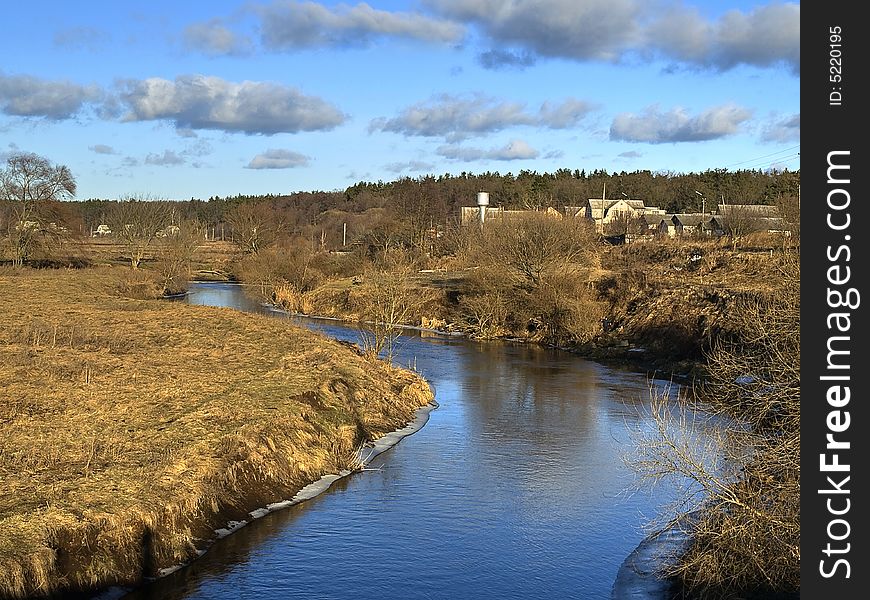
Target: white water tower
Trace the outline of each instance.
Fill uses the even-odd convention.
[[[481,226],[483,226],[485,218],[487,208],[489,204],[489,192],[477,192],[477,204],[479,208],[479,221]]]

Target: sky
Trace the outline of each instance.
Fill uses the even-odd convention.
[[[4,5],[4,30],[0,46],[0,161],[17,152],[32,152],[70,168],[78,184],[76,199],[128,197],[178,199],[341,190],[358,182],[463,173],[575,170],[698,172],[710,169],[799,169],[800,3],[711,0],[373,0],[369,3],[285,0],[138,1],[96,0],[31,0]]]

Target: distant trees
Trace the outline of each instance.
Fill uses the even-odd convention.
[[[0,199],[5,200],[3,223],[5,237],[12,251],[14,265],[22,265],[38,247],[50,247],[66,233],[66,228],[60,220],[60,213],[56,202],[74,197],[76,190],[76,182],[69,168],[61,165],[54,165],[46,158],[33,153],[15,153],[8,157],[5,168],[0,171]]]

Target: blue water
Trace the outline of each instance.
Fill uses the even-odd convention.
[[[645,411],[651,383],[641,374],[606,367],[565,352],[526,345],[495,342],[482,343],[413,332],[399,342],[396,363],[415,366],[435,388],[438,404],[425,427],[373,461],[368,470],[341,480],[315,499],[258,519],[218,543],[191,565],[128,594],[125,599],[274,599],[297,598],[373,600],[412,599],[607,599],[621,562],[645,536],[644,524],[666,508],[674,493],[668,488],[636,491],[634,474],[624,461],[632,456],[633,432],[650,426]],[[244,296],[238,285],[194,284],[188,303],[234,306],[243,310],[265,310]],[[341,339],[356,340],[357,329],[328,321],[295,319],[296,323]]]

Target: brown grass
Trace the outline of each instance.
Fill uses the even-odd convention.
[[[357,447],[409,422],[414,410],[432,400],[430,389],[419,377],[381,363],[373,365],[341,344],[277,319],[229,310],[123,297],[117,267],[74,271],[0,270],[0,502],[0,596],[19,597],[138,581],[162,568],[191,559],[211,539],[213,530],[257,507],[291,497],[299,488],[323,475],[354,466]]]

